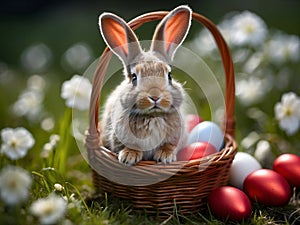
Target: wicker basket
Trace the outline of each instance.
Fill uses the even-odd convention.
[[[166,165],[152,161],[141,161],[136,165],[131,167],[127,167],[119,163],[116,154],[105,148],[99,145],[99,137],[100,131],[98,127],[98,114],[100,95],[103,80],[112,54],[108,48],[105,49],[100,59],[94,75],[93,86],[90,107],[90,116],[89,127],[86,138],[86,144],[89,162],[92,168],[94,185],[98,193],[109,193],[114,196],[123,199],[129,200],[132,204],[134,209],[157,214],[173,213],[175,205],[178,211],[183,214],[197,213],[206,203],[207,197],[212,190],[216,188],[227,184],[229,177],[229,170],[233,159],[237,150],[237,146],[233,137],[235,124],[234,115],[234,99],[235,95],[234,82],[234,73],[232,60],[227,46],[222,36],[214,24],[205,17],[197,13],[193,13],[193,20],[198,22],[205,26],[212,34],[219,49],[222,59],[226,81],[226,89],[225,98],[226,112],[224,118],[223,128],[225,135],[225,147],[219,152],[206,157],[195,160],[174,162]],[[162,19],[168,12],[149,12],[130,21],[129,26],[134,30],[146,22]]]

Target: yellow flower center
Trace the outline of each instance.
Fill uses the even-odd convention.
[[[254,31],[254,27],[250,24],[249,24],[245,26],[245,32],[249,34],[253,33]]]
[[[291,108],[287,107],[285,111],[285,115],[288,116],[292,115],[292,113],[293,113]]]
[[[17,181],[15,180],[11,180],[9,183],[9,188],[13,190],[16,189],[17,185]]]
[[[10,144],[12,148],[16,148],[17,144],[17,140],[13,139]]]
[[[48,204],[50,205],[45,206],[43,211],[44,215],[48,215],[47,216],[52,214],[54,210],[54,208],[52,204]]]

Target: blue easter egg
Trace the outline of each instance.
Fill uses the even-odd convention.
[[[189,145],[196,142],[207,142],[211,144],[216,147],[217,150],[222,150],[220,149],[224,146],[223,145],[224,136],[222,131],[218,125],[210,121],[204,121],[195,126],[190,133],[188,138],[187,145]]]

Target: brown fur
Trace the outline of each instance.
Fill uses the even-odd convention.
[[[185,130],[184,123],[182,105],[184,101],[185,93],[180,83],[169,79],[170,68],[169,64],[177,48],[176,45],[180,45],[187,33],[190,25],[191,16],[191,12],[189,8],[185,6],[180,6],[175,9],[166,16],[157,27],[155,32],[150,51],[146,52],[142,51],[135,34],[121,18],[115,15],[108,13],[104,13],[100,18],[100,25],[101,33],[106,43],[117,56],[122,60],[125,70],[125,75],[126,79],[114,90],[108,98],[103,111],[101,127],[102,127],[101,142],[113,151],[118,153],[119,162],[128,165],[132,165],[143,159],[160,161],[164,163],[169,163],[176,160],[176,153],[183,146]],[[183,23],[176,23],[183,18]],[[176,24],[176,26],[171,26],[170,22]],[[121,36],[121,40],[118,36],[119,32]],[[168,23],[167,29],[164,25]]]

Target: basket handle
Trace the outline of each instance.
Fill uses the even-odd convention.
[[[234,114],[235,93],[234,74],[234,69],[232,59],[227,45],[217,27],[210,20],[203,16],[197,13],[193,12],[192,19],[200,23],[204,26],[210,31],[214,38],[218,48],[221,55],[226,81],[225,106],[226,107],[225,112],[223,124],[223,129],[225,133],[234,136],[235,121]],[[89,119],[89,127],[86,139],[86,144],[89,149],[94,149],[98,148],[99,144],[99,137],[100,131],[98,127],[98,112],[100,101],[101,88],[112,53],[108,47],[106,47],[101,56],[98,63],[96,70],[94,74],[92,91],[90,104]],[[141,26],[143,23],[157,20],[161,19],[169,13],[168,11],[161,11],[159,12],[155,12],[147,13],[137,17],[129,22],[128,25],[134,30]]]

